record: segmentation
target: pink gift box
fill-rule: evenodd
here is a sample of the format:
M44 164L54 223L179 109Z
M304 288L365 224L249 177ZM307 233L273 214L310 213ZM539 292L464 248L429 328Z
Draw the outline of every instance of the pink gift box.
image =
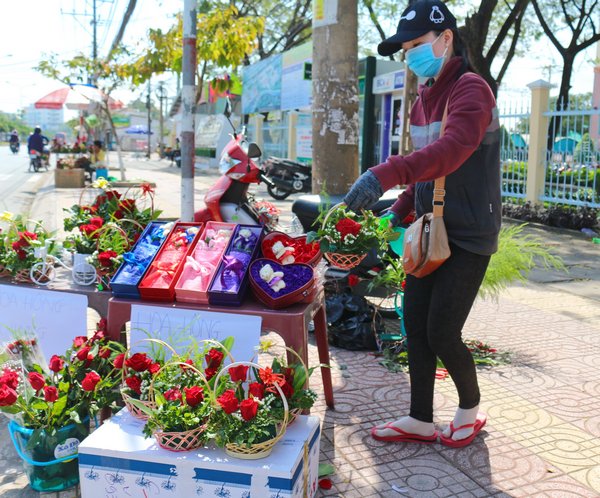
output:
M193 252L186 259L180 276L175 286L176 301L193 303L208 304L208 288L230 239L236 225L231 223L215 222L207 222L197 244ZM220 230L229 230L229 236L225 239L223 244L219 245L217 250L212 250L209 244L207 248L206 239L210 229L216 232Z
M175 297L175 285L183 269L183 266L187 256L193 253L196 244L200 237L202 231L203 223L191 223L177 222L171 230L168 237L155 257L144 277L138 287L142 299L169 302L174 301ZM194 226L199 229L193 239L187 243L187 248L176 253L178 260L168 261L164 261L168 256L167 252L174 241L175 237L180 237L185 230ZM159 265L162 261L165 267L161 268Z

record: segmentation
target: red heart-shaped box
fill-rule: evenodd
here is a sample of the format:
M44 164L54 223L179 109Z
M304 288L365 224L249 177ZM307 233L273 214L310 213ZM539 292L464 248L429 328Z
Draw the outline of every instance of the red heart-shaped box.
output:
M263 258L259 258L251 263L249 271L251 287L256 298L269 307L275 309L284 308L300 302L311 302L315 296L316 288L313 268L305 264L296 264L282 265L272 260ZM284 274L283 279L286 284L286 287L277 292L273 291L268 284L268 283L261 279L260 274L261 269L268 264L271 266L275 272L282 271Z
M282 232L273 231L267 234L263 239L261 245L262 254L265 258L280 262L275 256L272 249L273 245L277 242L281 242L286 247L291 247L295 250L292 254L295 259L294 263L307 264L314 267L318 264L322 257L318 242L307 244L306 239L306 235L296 237L292 237Z

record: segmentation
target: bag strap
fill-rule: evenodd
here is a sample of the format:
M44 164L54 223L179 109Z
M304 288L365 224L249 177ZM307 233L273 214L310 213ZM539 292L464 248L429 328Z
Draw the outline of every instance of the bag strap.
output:
M445 192L445 175L435 180L434 184L433 195L433 217L442 217L443 215L444 202ZM441 123L440 134L440 138L444 134L446 125L448 109L448 99L446 103Z

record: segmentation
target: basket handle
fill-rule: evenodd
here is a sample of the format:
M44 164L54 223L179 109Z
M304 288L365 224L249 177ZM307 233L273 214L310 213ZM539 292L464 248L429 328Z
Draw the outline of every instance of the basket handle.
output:
M126 371L127 367L126 367L125 363L128 358L128 355L132 348L137 345L144 342L149 342L158 344L162 346L171 351L172 355L176 357L177 353L169 344L164 341L160 339L154 338L142 338L130 346L124 353L123 364L122 369L122 383L125 384L126 375Z
M332 206L328 211L323 219L321 228L324 229L329 218L334 211L345 204L343 201Z
M219 371L216 377L215 384L215 388L213 392L213 405L217 407L216 395L220 377L232 367L245 366L261 369L260 365L254 362L248 361L240 361L229 364ZM285 396L279 385L276 383L274 384L282 400L284 407L284 418L280 428L276 437L281 438L285 432L289 419L289 406Z
M154 385L155 379L158 378L159 374L164 371L174 366L184 367L182 368L192 370L199 375L206 391L206 397L207 395L211 401L212 399L212 391L204 374L196 367L182 361L171 361L164 364L157 372L152 378L149 388L149 400L155 403L154 391L155 393Z

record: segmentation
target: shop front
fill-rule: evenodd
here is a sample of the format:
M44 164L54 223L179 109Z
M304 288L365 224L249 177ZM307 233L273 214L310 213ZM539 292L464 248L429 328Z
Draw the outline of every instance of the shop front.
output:
M373 94L381 96L381 105L378 111L378 120L381 124L380 129L379 146L381 162L385 160L391 155L396 155L400 153L401 149L401 139L403 134L404 122L403 118L404 110L405 69L392 72L373 77Z

